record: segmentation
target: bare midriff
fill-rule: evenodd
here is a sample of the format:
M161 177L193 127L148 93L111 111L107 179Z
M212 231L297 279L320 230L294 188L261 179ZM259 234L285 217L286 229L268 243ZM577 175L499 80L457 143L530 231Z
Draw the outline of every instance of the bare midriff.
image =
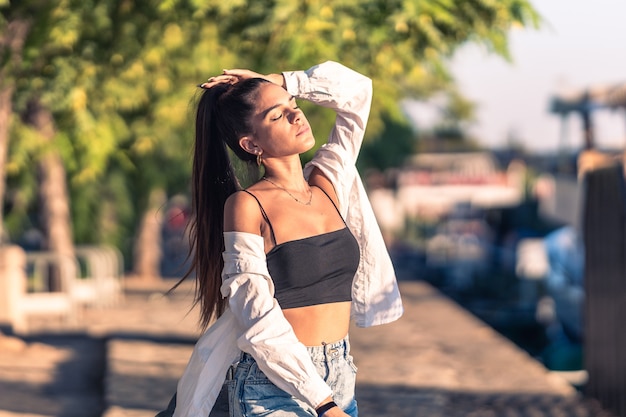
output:
M338 302L334 303L287 309L283 310L284 316L291 325L298 339L306 346L318 346L327 343L331 343L342 339L348 334L351 302Z

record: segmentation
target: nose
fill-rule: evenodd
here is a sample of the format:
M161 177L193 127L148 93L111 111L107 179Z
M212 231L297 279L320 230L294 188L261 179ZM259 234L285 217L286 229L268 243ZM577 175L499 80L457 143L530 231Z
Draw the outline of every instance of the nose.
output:
M294 110L293 110L290 117L291 119L291 123L294 124L295 124L301 121L302 117L302 113L300 109L296 109Z

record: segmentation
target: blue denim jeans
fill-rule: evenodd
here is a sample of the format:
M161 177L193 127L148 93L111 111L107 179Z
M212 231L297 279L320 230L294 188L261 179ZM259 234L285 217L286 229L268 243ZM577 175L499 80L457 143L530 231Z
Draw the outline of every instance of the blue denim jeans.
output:
M249 417L253 416L284 417L307 417L316 416L315 410L304 402L294 397L277 387L264 375L251 355L243 353L239 362L234 370L232 379L227 380L230 406L230 417ZM338 342L307 348L319 374L333 390L333 400L348 414L352 417L358 417L357 405L354 394L355 390L356 369L349 351L349 343L347 338Z

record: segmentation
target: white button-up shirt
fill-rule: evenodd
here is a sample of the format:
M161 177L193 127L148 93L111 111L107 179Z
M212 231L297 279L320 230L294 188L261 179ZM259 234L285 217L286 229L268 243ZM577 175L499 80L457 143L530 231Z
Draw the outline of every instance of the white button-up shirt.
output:
M305 346L299 342L274 296L274 286L267 268L263 238L255 234L240 232L226 232L221 293L228 298L228 308L198 341L177 389L177 404L174 417L208 417L223 383L228 367L238 359L240 351L251 353L260 368L275 385L315 407L333 392L317 373ZM304 173L307 178L314 166L318 167L333 184L339 201L339 209L359 245L361 253L360 263L353 281L351 315L357 326L366 327L390 322L399 318L403 310L393 267L364 188L355 166L369 114L372 95L372 84L370 79L330 60L306 71L283 72L288 92L297 97L335 110L337 115L335 125L329 136L328 142L319 149L312 161L305 166Z

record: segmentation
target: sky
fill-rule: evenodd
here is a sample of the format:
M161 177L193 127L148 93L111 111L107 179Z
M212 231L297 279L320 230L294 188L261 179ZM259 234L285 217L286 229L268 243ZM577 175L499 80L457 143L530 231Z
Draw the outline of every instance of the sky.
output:
M511 63L497 56L488 54L485 49L471 44L462 48L453 57L451 68L463 94L477 104L477 120L470 130L480 143L491 148L504 147L512 136L527 149L534 151L554 151L560 148L578 149L583 145L580 117L572 115L568 120L566 140L562 143L560 118L549 112L550 98L559 91L584 89L591 86L626 83L626 0L530 0L545 21L539 30L529 29L514 30L510 37ZM593 113L597 146L601 148L626 148L626 109L615 111L603 110Z

